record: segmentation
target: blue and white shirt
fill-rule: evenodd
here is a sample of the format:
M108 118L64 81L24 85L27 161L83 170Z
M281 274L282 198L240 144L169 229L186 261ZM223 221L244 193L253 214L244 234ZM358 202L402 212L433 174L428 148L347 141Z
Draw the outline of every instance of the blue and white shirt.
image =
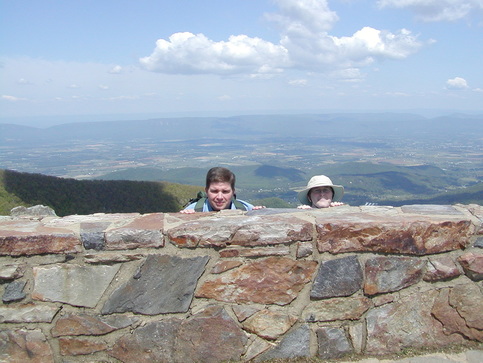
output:
M215 211L212 207L208 200L209 199L206 199L203 205L202 213L203 212L208 212ZM245 206L247 211L248 211L252 210L254 206L251 204L245 201L238 199L236 200L241 203ZM185 208L184 209L184 210L195 209L197 202L193 202ZM236 209L235 204L231 202L231 207L227 209Z

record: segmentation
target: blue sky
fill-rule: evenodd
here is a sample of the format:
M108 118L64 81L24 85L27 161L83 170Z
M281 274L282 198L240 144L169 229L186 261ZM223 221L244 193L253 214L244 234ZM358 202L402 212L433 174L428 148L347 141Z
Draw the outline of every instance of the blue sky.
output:
M175 0L82 0L0 0L0 122L20 123L24 120L45 119L115 119L147 116L231 114L277 112L301 112L422 110L483 112L483 0Z

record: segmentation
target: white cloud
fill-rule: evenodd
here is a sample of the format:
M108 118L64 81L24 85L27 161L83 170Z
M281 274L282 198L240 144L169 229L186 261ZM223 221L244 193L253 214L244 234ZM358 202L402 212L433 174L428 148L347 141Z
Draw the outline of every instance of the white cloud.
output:
M467 81L464 79L460 77L456 77L452 79L448 79L446 82L446 85L448 89L458 90L467 89L468 87Z
M23 78L20 78L17 83L21 85L30 85L33 83Z
M328 32L338 20L337 14L330 10L326 0L274 0L279 7L279 13L266 14L266 18L278 26L281 41L277 44L258 38L253 38L246 35L231 35L227 41L217 42L209 39L203 34L194 34L187 32L172 34L168 40L162 39L157 40L156 47L151 55L140 59L141 66L150 71L163 73L186 74L217 74L221 75L242 74L269 76L277 74L287 69L311 70L317 72L331 72L335 69L351 68L365 66L380 58L402 59L417 51L422 45L410 31L404 29L394 33L367 27L362 28L351 36L341 37L331 36Z
M416 17L424 21L455 21L464 18L474 11L483 11L483 0L379 0L378 5L382 8L386 7L401 8L406 8L415 13Z
M138 100L141 98L138 96L133 96L125 95L123 96L119 96L106 98L106 100L113 101L133 100Z
M150 71L184 74L208 73L215 74L232 74L248 72L263 73L268 73L288 64L287 50L281 46L256 38L251 38L245 35L231 36L228 41L214 42L202 34L194 34L187 32L171 34L168 41L160 38L156 43L156 47L152 55L140 59L141 64Z
M330 10L326 0L273 0L279 6L280 12L264 15L267 19L277 24L282 32L292 37L309 37L313 34L329 31L339 19L336 13Z
M109 72L109 73L114 74L120 74L123 70L123 68L121 66L117 65L113 67Z
M396 97L408 97L411 96L407 93L403 92L386 92L385 94L389 96Z
M365 27L355 33L350 37L331 37L337 47L341 60L345 54L354 62L361 61L372 62L374 57L400 59L405 58L418 50L421 46L416 37L412 35L410 31L403 29L397 34L385 31L378 30L370 27Z
M22 98L21 98L13 96L7 95L3 95L2 94L1 99L5 99L4 100L12 102L23 101L26 99Z
M333 78L342 80L346 81L355 82L361 81L364 77L363 76L358 68L344 68L346 69L337 70L330 73L330 77Z
M109 88L109 86L101 84L97 86L99 87L98 88L102 90L108 90Z
M306 86L308 83L307 79L293 79L295 80L290 80L288 83L293 86Z

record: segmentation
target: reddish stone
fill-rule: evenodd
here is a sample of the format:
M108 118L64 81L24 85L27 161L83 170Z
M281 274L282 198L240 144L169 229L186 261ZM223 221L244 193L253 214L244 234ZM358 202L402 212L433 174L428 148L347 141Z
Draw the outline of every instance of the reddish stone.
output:
M220 301L240 303L252 302L256 303L286 305L296 298L301 290L311 279L318 263L314 261L295 261L291 259L282 257L270 257L266 259L255 261L234 270L229 271L219 278L205 282L197 292L196 297L215 299Z
M462 344L465 340L460 334L453 334L449 335L444 331L441 323L432 317L431 310L434 302L438 294L437 290L429 290L422 293L418 292L414 294L405 296L399 301L371 309L366 314L367 332L366 349L366 353L380 355L400 352L406 348L421 348L434 349L448 346L454 344Z
M86 355L105 350L108 348L108 345L104 342L97 340L94 341L92 340L77 338L60 338L59 340L60 354L64 356L73 355L73 356L80 355Z
M479 332L480 342L483 335L483 314L480 313L483 312L483 293L477 284L468 284L466 285L457 285L453 287L450 293L450 298L449 302L452 307L457 310L459 314L464 320L467 326L478 330Z
M239 261L220 261L212 268L211 273L215 274L219 274L237 267L241 265L243 263Z
M453 288L442 289L434 302L431 313L443 326L444 331L447 335L454 334L460 334L471 340L483 341L483 317L481 313L483 310L483 296L478 287L472 284L458 285Z
M92 316L85 314L69 314L59 318L55 324L51 331L52 336L56 337L70 335L70 336L87 335L103 335L109 333L118 329L126 327L133 323L136 319L124 316L120 316L115 319L111 317L102 317Z
M108 354L124 362L150 363L155 362L217 362L240 361L243 351L248 339L246 334L230 317L222 307L208 307L207 309L184 321L176 318L170 318L151 322L118 339Z
M421 255L438 253L465 248L468 244L474 228L470 220L457 219L453 216L438 217L434 216L427 217L423 216L374 216L367 214L360 214L334 215L328 223L327 218L318 217L316 222L317 240L317 245L319 252L343 253L348 252L364 252L369 251L387 253Z
M47 227L40 222L27 220L18 220L8 221L0 223L0 255L18 256L25 255L72 253L76 253L81 251L81 241L71 230L63 228Z
M240 361L242 355L248 340L246 334L238 325L227 313L224 308L217 306L211 306L204 311L183 322L181 326L177 340L175 358L174 362L217 362Z
M246 320L246 319L262 309L262 308L257 306L251 305L234 305L232 309L236 316L239 322Z
M222 250L220 253L220 257L226 258L237 257L251 257L274 256L281 256L290 254L290 250L288 246L279 246L275 247L255 248L233 248Z
M126 334L117 339L112 349L108 350L108 354L123 362L149 363L158 362L176 362L176 341L179 335L179 331L182 320L175 318L169 318L151 322L134 330L133 332Z
M302 258L307 257L313 254L313 250L314 248L313 243L309 242L301 242L297 244L297 248L296 253L297 258Z
M424 281L432 282L451 279L457 277L461 275L460 271L452 259L448 256L443 256L443 257L431 259L429 260L427 270L423 278Z
M21 329L19 330L8 330L0 331L0 360L7 362L49 363L54 362L53 354L50 346L47 341L45 336L40 329L30 330ZM3 360L5 356L8 360Z
M272 311L265 309L256 313L247 319L243 324L244 329L265 339L274 340L288 331L297 320L296 316L287 315L287 312L280 312Z
M173 243L179 247L225 247L229 245L235 245L255 247L288 243L299 241L305 241L312 240L312 235L313 227L312 223L308 222L291 215L263 216L252 216L242 215L226 216L212 215L207 217L186 222L167 230L168 239Z

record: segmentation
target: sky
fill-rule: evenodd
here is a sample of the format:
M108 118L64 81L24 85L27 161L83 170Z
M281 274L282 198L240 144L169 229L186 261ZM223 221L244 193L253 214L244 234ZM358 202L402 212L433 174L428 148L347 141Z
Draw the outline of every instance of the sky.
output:
M17 123L89 121L159 116L193 116L280 113L385 111L458 112L483 113L483 0L155 0L0 0L0 122Z

